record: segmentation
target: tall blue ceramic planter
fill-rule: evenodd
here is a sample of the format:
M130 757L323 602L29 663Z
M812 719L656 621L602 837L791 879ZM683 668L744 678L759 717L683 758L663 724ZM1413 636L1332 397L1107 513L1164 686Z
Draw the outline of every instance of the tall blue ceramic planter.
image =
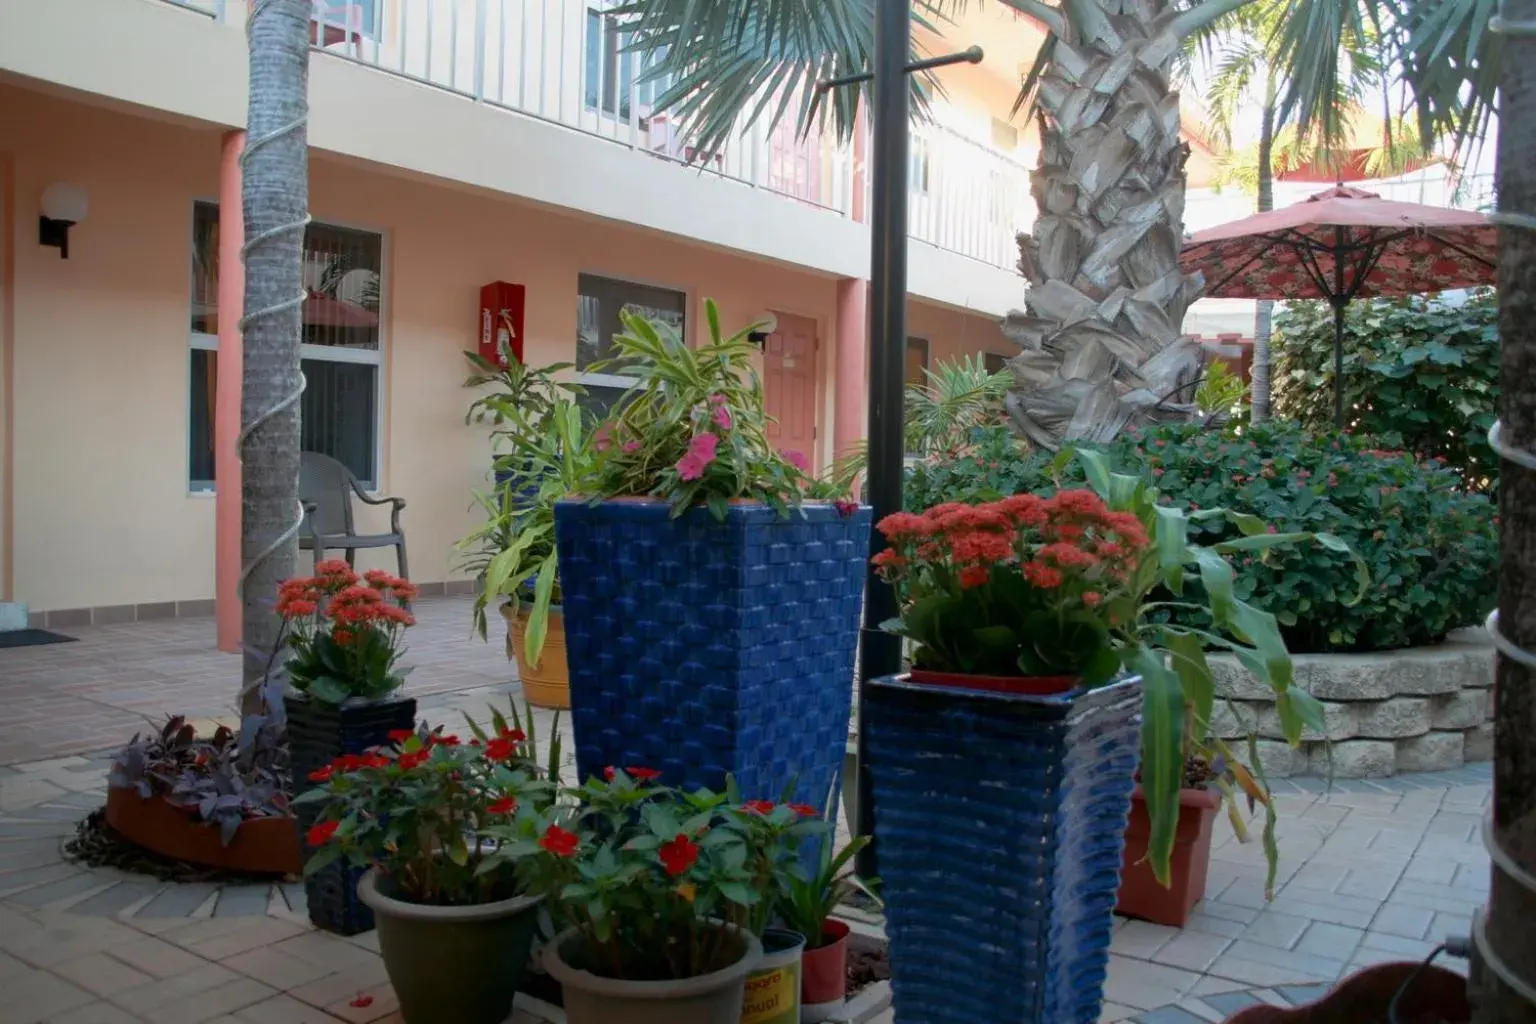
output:
M1051 697L1026 697L939 688L889 677L871 682L864 701L866 747L872 782L880 874L891 947L893 997L897 1019L932 1024L1094 1024L1098 1022L1139 740L1140 682L1134 679Z
M664 502L613 501L596 504L564 501L555 507L577 764L583 779L610 766L643 766L662 770L665 784L721 790L728 772L734 775L746 799L776 799L793 779L796 799L819 807L840 773L846 747L871 514L867 506L845 516L831 505L808 505L784 518L760 505L732 505L723 523L699 507L674 520Z

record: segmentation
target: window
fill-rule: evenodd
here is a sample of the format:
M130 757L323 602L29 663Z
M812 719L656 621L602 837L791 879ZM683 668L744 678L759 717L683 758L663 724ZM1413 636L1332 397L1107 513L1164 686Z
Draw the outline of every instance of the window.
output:
M636 83L636 70L641 58L625 50L633 40L632 33L621 30L618 17L590 7L586 13L584 55L584 101L586 109L595 111L601 108L602 113L626 122L631 119L631 96L640 104L639 127L649 130L648 116L656 100L669 86L668 77ZM662 57L654 53L645 57L641 72L655 65Z
M354 36L373 39L380 39L380 9L383 0L315 0L311 17L316 35L311 37L313 42L317 40L323 45L352 41Z
M347 465L366 487L377 481L382 355L379 314L382 285L382 238L377 234L313 222L306 231L303 256L306 299L303 308L301 367L306 384L301 404L301 448L330 455ZM190 356L189 441L189 484L192 490L213 490L214 477L213 424L217 367L218 295L218 206L199 202L194 206Z
M929 344L927 340L922 338L908 337L906 351L906 381L908 385L917 384L926 384L929 353Z
M588 393L582 404L601 418L633 382L633 378L626 376L622 364L609 362L615 355L612 338L623 332L620 311L630 311L666 325L683 337L685 329L686 295L682 292L580 273L578 280L578 321L576 365L582 383ZM605 363L592 373L588 368L600 363Z
M910 140L909 191L924 195L928 195L930 188L930 176L931 162L929 141L924 137L913 135Z

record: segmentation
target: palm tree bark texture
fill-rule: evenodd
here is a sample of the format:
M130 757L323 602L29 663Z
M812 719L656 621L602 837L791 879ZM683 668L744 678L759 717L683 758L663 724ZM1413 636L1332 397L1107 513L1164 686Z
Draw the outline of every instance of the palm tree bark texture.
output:
M1536 795L1536 671L1502 654L1498 660L1495 692L1494 838L1513 865L1503 866L1496 851L1474 985L1475 1020L1481 1024L1534 1024L1536 1017L1536 899ZM1498 275L1503 401L1501 435L1504 446L1536 453L1536 235L1536 227L1505 223L1501 230ZM1505 458L1500 471L1501 569L1499 595L1499 629L1513 645L1536 653L1536 472ZM1510 33L1502 66L1500 125L1498 144L1498 211L1536 217L1536 36ZM1503 17L1515 24L1536 25L1536 0L1504 0Z
M1040 213L1032 235L1020 235L1020 270L1030 282L1025 309L1007 316L1002 329L1023 351L1009 362L1018 386L1006 402L1012 422L1033 442L1053 451L1069 440L1108 441L1129 423L1189 418L1193 411L1191 387L1198 377L1202 357L1197 343L1182 336L1181 325L1187 306L1198 297L1202 281L1179 270L1188 148L1180 139L1179 95L1170 82L1182 38L1243 3L1215 0L1178 13L1167 0L1083 0L1048 22L1056 37L1038 83L1037 114L1041 130L1041 155L1031 183Z
M249 75L248 140L243 156L242 199L245 236L245 274L241 456L242 468L242 622L244 646L240 710L244 716L263 712L262 684L278 641L279 621L275 613L276 582L293 574L297 556L299 512L300 415L298 397L303 389L300 365L303 289L302 243L307 216L307 84L311 0L256 0L248 17Z

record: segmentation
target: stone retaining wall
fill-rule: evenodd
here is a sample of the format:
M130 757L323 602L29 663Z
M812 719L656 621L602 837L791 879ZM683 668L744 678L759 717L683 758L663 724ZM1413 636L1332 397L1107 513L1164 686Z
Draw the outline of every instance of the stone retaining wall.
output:
M1330 740L1335 778L1379 778L1401 772L1442 770L1492 758L1495 651L1482 629L1459 630L1438 646L1366 654L1294 655L1296 682L1324 704L1325 731L1305 730L1300 750L1284 743L1272 691L1229 656L1210 657L1218 698L1212 724L1214 734L1229 740L1244 739L1254 730L1265 775L1277 778L1300 774L1327 776Z

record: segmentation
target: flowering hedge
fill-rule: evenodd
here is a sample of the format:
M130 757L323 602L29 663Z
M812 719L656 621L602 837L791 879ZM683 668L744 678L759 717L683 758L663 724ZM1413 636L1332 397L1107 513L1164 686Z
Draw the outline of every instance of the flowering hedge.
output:
M1498 553L1494 506L1486 496L1465 490L1458 475L1438 462L1384 450L1369 438L1309 432L1289 423L1271 423L1249 428L1243 437L1191 426L1169 426L1123 436L1101 448L1117 469L1158 485L1166 500L1188 510L1219 507L1250 513L1280 531L1323 531L1337 535L1364 559L1371 577L1370 590L1358 604L1348 604L1357 589L1351 558L1313 545L1286 546L1250 556L1240 567L1237 595L1276 615L1292 652L1387 650L1436 642L1452 629L1480 622L1495 600ZM906 508L919 510L944 501L982 501L1020 492L1049 493L1058 485L1080 486L1081 467L1046 453L1025 454L1007 428L974 430L969 448L925 461L908 472ZM1208 520L1190 539L1209 544L1236 531L1223 521Z

